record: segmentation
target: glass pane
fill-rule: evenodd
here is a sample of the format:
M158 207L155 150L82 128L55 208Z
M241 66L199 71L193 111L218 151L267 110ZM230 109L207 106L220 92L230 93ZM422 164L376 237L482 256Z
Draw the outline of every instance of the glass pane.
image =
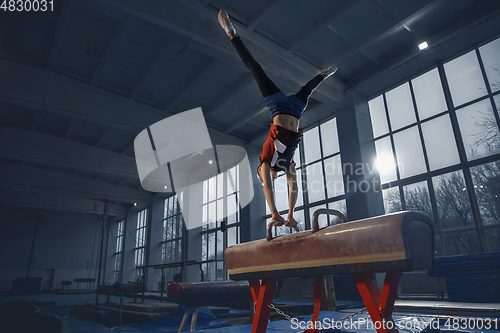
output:
M266 215L270 215L271 213L269 205L267 204L267 200L264 198L266 209Z
M227 197L227 220L228 224L236 223L237 221L237 209L236 194L233 194Z
M383 98L382 94L381 96L371 100L368 102L370 113L371 120L372 124L373 134L375 138L382 135L388 133L388 127L387 120Z
M310 163L321 158L320 146L319 141L319 134L318 127L316 127L304 133L303 137L305 156L305 162Z
M399 133L394 134L394 140L397 160L400 176L402 179L426 172L426 167L419 134L418 127L416 126Z
M393 154L392 145L389 137L388 137L375 141L376 152L377 156L375 163L376 168L379 172L381 181L382 184L397 180L396 168L395 161Z
M500 59L500 38L499 38L479 48L479 49L483 63L491 89L493 92L500 89L500 65L499 67Z
M300 150L298 147L295 151L294 155L293 160L296 164L296 168L300 167L301 165Z
M217 271L216 276L217 280L223 280L224 278L224 272L223 265L223 261L218 261L216 267L217 267Z
M497 123L492 110L492 106L489 99L487 99L479 102L456 111L462 137L466 151L467 157L470 160L491 155L499 152L500 136Z
M302 169L297 169L299 170L296 170L297 183L298 187L298 194L297 198L296 207L304 205L303 204L303 188L302 173Z
M183 216L184 215L180 214L179 219L178 232L179 237L182 237L183 235L184 221Z
M325 227L328 226L328 215L326 214L321 214L319 217L318 221L319 227L320 229ZM326 207L325 203L324 205L320 205L312 207L309 208L309 212L311 219L311 226L314 212L319 209L325 209Z
M462 170L442 175L432 178L433 185L435 193L440 225L443 230L466 228L475 226L470 205L469 198L462 171Z
M168 215L168 200L170 199L165 199L164 204L164 217L162 218L166 218Z
M223 259L224 249L223 237L223 233L219 230L218 232L217 230L217 259L219 260Z
M167 239L172 239L173 235L172 234L172 230L173 218L168 218L167 221L167 227L166 231L167 231L166 233Z
M178 200L177 200L181 211L182 213L183 205L183 199L184 195L183 197L184 192L181 192L179 196L178 195Z
M116 239L115 253L121 252L121 241L119 237L117 238Z
M216 233L212 232L208 234L208 259L215 259L215 234Z
M172 244L173 243L170 242L166 243L166 263L169 263L173 262L173 257Z
M234 167L227 171L227 182L226 180L227 186L227 193L230 194L235 192L236 190L236 170Z
M383 197L385 214L388 214L400 211L402 211L401 199L399 189L399 187L393 187L383 190L382 193Z
M202 223L203 229L201 230L206 230L208 227L208 205L203 205L202 210Z
M217 175L217 199L222 198L223 194L223 189L224 189L223 185L223 181L224 175L225 174L221 173Z
M293 218L297 221L300 232L305 230L305 223L304 210L302 209L298 211L294 211Z
M223 219L224 215L223 204L223 199L219 199L217 202L217 221L219 222Z
M446 100L445 99L441 82L437 68L436 68L412 80L412 84L413 88L420 120L422 120L447 110Z
M215 262L210 262L208 263L208 267L207 280L210 281L215 281L216 270L215 269Z
M324 183L323 178L323 171L322 164L323 163L319 162L309 166L306 168L307 182L307 192L309 199L309 203L313 203L325 199Z
M208 228L211 229L216 227L216 203L215 201L208 204Z
M409 87L409 83L404 83L398 87L386 93L386 97L390 121L391 127L393 131L416 122L416 119L413 104Z
M500 251L500 241L499 243L500 235L500 229L494 228L496 229L488 229L484 230L485 237L487 249L487 252L496 252Z
M403 187L404 198L406 206L406 210L410 211L419 212L423 214L428 216L432 220L434 220L430 199L427 182L423 181L422 182L416 183L409 185Z
M457 106L478 98L486 94L486 88L475 51L472 51L449 62L444 64L447 80L449 84L451 94L454 105Z
M172 216L177 214L177 205L178 207L177 201L177 197L176 195L170 199L172 199L172 214L171 214Z
M498 113L500 116L500 94L499 94L495 96L494 95L494 100L496 107L497 111L497 115Z
M321 125L321 135L323 152L323 156L328 156L332 154L336 153L340 151L337 129L337 122L335 117L333 119Z
M424 141L431 171L435 170L460 163L460 160L456 143L450 119L448 114L445 115L427 122L421 124L424 138Z
M496 161L494 162L473 167L470 170L480 211L482 223L485 225L496 225L500 224L500 161Z
M479 246L478 235L474 230L470 232L463 232L459 233L447 234L443 235L443 240L442 251L447 255L452 255L469 254L481 252Z
M209 195L208 200L211 201L215 200L216 198L216 177L213 177L209 179L208 186Z
M342 213L346 218L348 222L348 220L346 202L344 199L338 201L332 202L328 204L328 208L336 210ZM341 223L340 220L337 216L329 215L330 225Z
M284 175L279 177L274 181L274 188L275 204L278 211L288 210L288 188L286 178Z
M208 202L208 181L203 181L203 202L204 204Z
M232 227L227 229L227 233L228 237L227 241L228 243L228 247L233 245L237 244L237 232L236 234L237 227Z
M206 261L208 256L207 249L207 238L208 240L207 234L202 234L202 261Z
M324 160L327 192L328 198L330 198L344 194L344 185L343 180L342 167L340 155L335 156Z

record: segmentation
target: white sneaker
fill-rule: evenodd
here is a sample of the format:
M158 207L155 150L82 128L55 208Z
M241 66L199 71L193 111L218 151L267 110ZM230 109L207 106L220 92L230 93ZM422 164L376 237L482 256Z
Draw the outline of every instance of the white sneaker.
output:
M319 72L318 74L323 76L324 78L325 79L336 73L337 69L338 69L337 66L331 66L326 69Z
M229 36L230 33L234 34L237 32L236 31L231 21L230 20L228 15L226 11L222 9L219 12L218 17L219 23L220 23L222 27Z

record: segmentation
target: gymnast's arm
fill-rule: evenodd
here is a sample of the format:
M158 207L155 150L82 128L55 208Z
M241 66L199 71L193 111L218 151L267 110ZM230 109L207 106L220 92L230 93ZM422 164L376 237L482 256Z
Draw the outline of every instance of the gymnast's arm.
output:
M295 163L292 163L289 168L286 175L289 188L290 188L289 197L289 209L288 216L287 220L290 222L296 222L293 216L294 209L297 201L298 193L297 177L296 176Z
M284 221L283 217L278 213L275 203L273 191L272 186L272 181L270 171L270 167L268 163L265 162L261 164L260 171L261 178L264 185L264 192L266 200L270 208L272 216L272 220L279 221L283 223Z

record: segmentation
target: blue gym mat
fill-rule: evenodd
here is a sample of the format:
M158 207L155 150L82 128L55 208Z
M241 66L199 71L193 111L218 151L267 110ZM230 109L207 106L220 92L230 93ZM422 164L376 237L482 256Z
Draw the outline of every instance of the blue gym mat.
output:
M177 332L183 317L185 313L185 309L181 309L175 312L157 319L145 322L117 327L113 328L113 331L118 332L160 332L164 333L171 332ZM209 329L217 328L217 333L221 327L229 326L230 322L221 320L214 316L210 310L206 307L200 307L198 310L198 315L197 319L196 330ZM190 331L191 317L190 315L185 325L184 331Z

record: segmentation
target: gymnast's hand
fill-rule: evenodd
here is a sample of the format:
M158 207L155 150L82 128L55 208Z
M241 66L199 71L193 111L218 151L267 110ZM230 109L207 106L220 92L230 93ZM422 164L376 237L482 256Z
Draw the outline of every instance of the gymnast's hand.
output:
M283 226L285 223L285 219L278 213L272 213L272 216L270 220L280 222L275 226Z
M286 226L291 228L295 228L293 229L298 230L298 222L294 219L293 215L288 215L287 220Z

